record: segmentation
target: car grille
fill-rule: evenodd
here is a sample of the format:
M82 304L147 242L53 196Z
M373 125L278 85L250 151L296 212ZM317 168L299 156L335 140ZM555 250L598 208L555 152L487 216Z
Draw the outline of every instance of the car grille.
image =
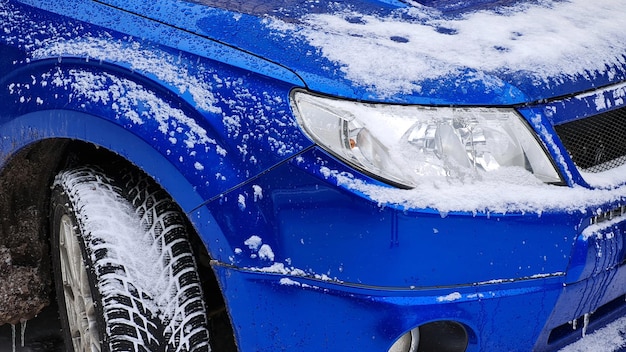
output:
M583 316L555 328L551 332L548 339L548 343L549 345L561 340L565 339L574 335L582 336L581 330L586 329L588 325L595 329L601 324L593 324L596 322L602 322L605 324L619 317L626 307L626 296L623 295L596 309L595 313Z
M626 163L626 108L621 108L590 117L555 126L555 130L575 163L582 171L596 173L611 169Z

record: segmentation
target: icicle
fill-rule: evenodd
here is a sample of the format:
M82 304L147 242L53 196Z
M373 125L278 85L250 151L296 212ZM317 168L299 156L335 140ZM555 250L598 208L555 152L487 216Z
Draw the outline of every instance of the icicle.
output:
M12 330L12 351L15 352L16 352L16 329L14 324L11 324Z
M25 345L25 334L27 322L27 320L22 320L21 323L21 347L24 347Z
M589 320L591 313L586 313L588 314L584 314L583 318L583 322L582 337L585 337L589 322Z
M576 330L577 328L577 319L575 319L570 322L572 325L573 330Z

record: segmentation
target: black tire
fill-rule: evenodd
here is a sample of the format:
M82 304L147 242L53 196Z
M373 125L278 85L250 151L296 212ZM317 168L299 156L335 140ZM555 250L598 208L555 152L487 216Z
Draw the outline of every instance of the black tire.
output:
M171 199L146 177L129 177L123 187L100 171L85 166L62 172L56 177L51 198L51 235L55 281L62 325L68 351L93 350L80 342L92 340L95 350L110 351L209 351L209 341L204 300L195 262L188 239L184 219ZM81 279L81 262L87 279ZM72 313L80 310L86 319ZM74 247L70 244L75 236L76 240ZM93 299L93 310L89 303L89 299Z

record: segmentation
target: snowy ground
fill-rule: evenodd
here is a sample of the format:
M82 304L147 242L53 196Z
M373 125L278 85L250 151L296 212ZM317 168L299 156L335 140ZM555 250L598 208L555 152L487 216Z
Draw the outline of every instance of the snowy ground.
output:
M622 317L603 328L598 330L591 334L586 336L582 339L562 349L560 352L605 352L618 351L622 352L626 351L626 317Z

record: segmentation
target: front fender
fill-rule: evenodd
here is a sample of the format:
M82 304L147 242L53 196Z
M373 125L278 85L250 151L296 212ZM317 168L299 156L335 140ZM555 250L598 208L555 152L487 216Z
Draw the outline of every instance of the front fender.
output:
M80 59L64 59L61 64L55 60L43 60L25 65L0 81L0 99L4 104L0 117L0 123L20 126L35 138L66 138L77 139L103 146L127 158L147 171L157 180L164 180L170 177L159 172L161 165L142 155L135 155L128 141L120 139L121 132L105 133L94 121L101 120L106 121L144 143L169 166L182 175L193 187L199 198L182 207L188 210L242 183L294 155L310 144L298 129L290 112L288 97L291 85L271 84L270 79L248 75L229 84L214 85L211 109L198 109L164 87L138 74L117 67L90 63ZM16 146L32 140L24 136L24 131L13 131L2 134ZM224 82L216 73L211 79ZM168 191L177 187L163 184ZM72 116L72 121L65 120L64 115ZM81 130L74 127L80 121Z
M97 69L74 62L54 65L44 61L15 71L4 80L0 99L4 104L0 123L11 129L2 134L14 146L20 146L41 138L67 138L81 140L103 146L127 158L132 162L148 170L154 162L143 155L134 155L135 139L142 142L156 155L165 160L168 167L173 168L194 185L203 184L210 187L202 187L197 191L206 196L243 181L234 177L224 181L224 185L212 185L204 167L230 176L236 173L235 168L225 156L224 148L210 125L191 108L173 100L165 91L158 91L123 73L110 70ZM151 173L156 179L168 178L159 172ZM105 122L116 128L106 128Z
M0 152L5 160L24 147L41 140L52 138L69 138L77 140L88 141L100 147L115 151L156 179L161 186L166 189L184 211L188 212L202 202L202 198L188 178L173 164L150 145L119 125L98 117L80 112L65 110L43 110L29 113L0 125ZM190 218L193 225L197 228L211 255L215 254L218 259L222 249L215 246L220 243L226 243L224 235L219 227L214 226L215 222L211 214L205 212L202 217L196 216ZM211 231L201 231L209 227Z
M3 160L9 159L21 148L44 139L63 138L85 141L115 152L147 172L169 192L186 212L191 212L205 202L214 199L289 159L312 144L298 128L289 103L289 91L304 84L291 71L260 58L196 35L125 13L120 13L123 33L107 29L110 23L100 21L101 16L89 16L95 10L78 11L81 20L67 18L15 2L0 4L0 19L4 24L0 40L0 150ZM218 228L203 229L214 224L211 213L191 219L202 233L221 233ZM146 25L157 25L157 30L149 38L138 39ZM109 7L81 1L80 6L94 6L99 11L114 11Z
M136 165L156 180L175 200L185 212L190 212L204 202L234 188L286 159L300 150L304 144L290 143L290 138L300 139L296 126L288 121L288 99L276 100L281 94L288 95L291 87L286 85L276 88L258 83L259 78L250 76L238 80L239 88L230 85L230 90L218 91L220 95L216 100L229 103L215 106L215 111L203 111L195 108L173 93L136 73L98 63L96 67L81 59L65 59L60 62L56 60L44 60L24 65L0 80L0 118L0 154L6 160L23 147L41 140L59 138L85 141L114 152ZM220 260L217 243L227 244L220 229L214 226L211 213L190 219L200 231L212 257ZM258 93L249 86L265 87L265 91ZM283 110L268 109L283 104ZM243 79L256 82L251 85Z
M99 117L123 127L151 146L188 179L202 199L211 199L280 163L312 144L298 129L289 104L289 90L304 85L291 71L263 59L210 40L92 2L59 3L58 13L78 12L80 20L71 19L15 2L0 5L4 31L0 37L0 124L32 112L47 110L64 110L80 112ZM112 12L105 18L119 18L118 32L106 28L112 24L90 14L95 10ZM149 38L137 39L134 35L153 33ZM155 26L154 32L142 30L147 26ZM79 5L87 8L81 11L74 8ZM123 156L125 151L113 150Z

